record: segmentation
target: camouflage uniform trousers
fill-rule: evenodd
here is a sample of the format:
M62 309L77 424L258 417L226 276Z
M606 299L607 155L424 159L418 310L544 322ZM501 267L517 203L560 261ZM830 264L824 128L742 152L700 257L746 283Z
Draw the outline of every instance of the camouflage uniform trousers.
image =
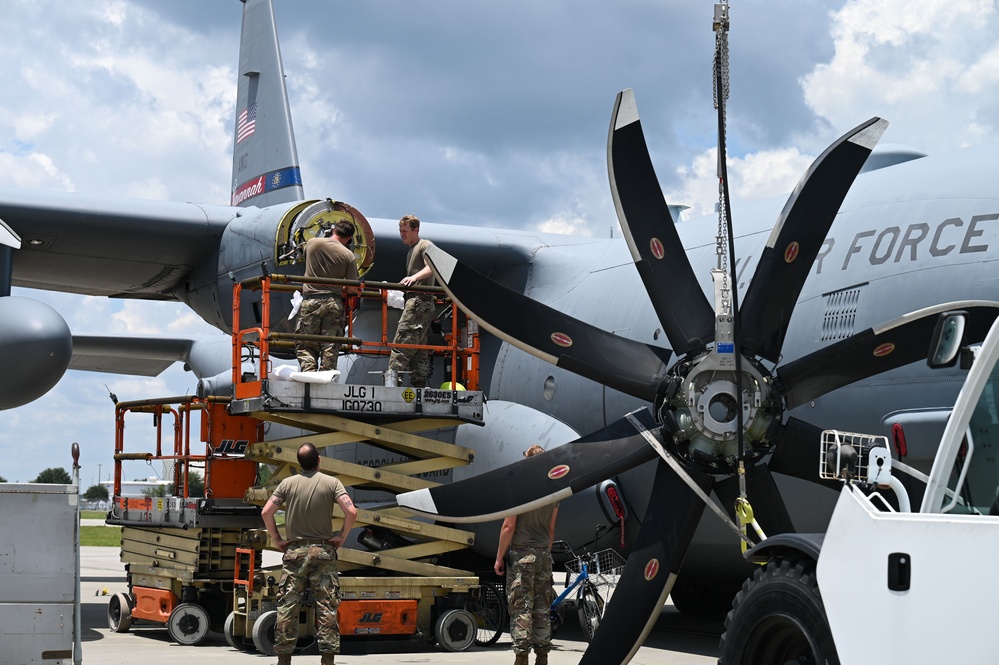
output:
M510 632L516 654L527 654L533 648L538 653L548 653L551 647L550 605L554 600L552 577L552 557L547 547L519 547L510 549L506 577L510 623Z
M303 301L298 316L295 331L300 334L322 335L343 337L345 327L343 302L337 297L307 299ZM340 346L336 344L325 344L318 342L296 342L296 355L302 371L330 370L336 369Z
M337 553L332 545L303 545L288 548L282 557L283 571L279 586L276 621L274 630L276 654L290 654L294 649L298 638L299 618L299 609L305 595L306 589L310 589L315 602L315 612L317 623L317 641L320 652L337 654L340 650L340 636L337 618L341 599L337 563Z
M419 297L412 297L406 300L404 309L397 327L394 344L427 344L430 328L435 312L433 300L426 300ZM410 383L414 385L421 383L425 384L429 376L431 368L427 349L393 349L388 368L399 372L411 370Z

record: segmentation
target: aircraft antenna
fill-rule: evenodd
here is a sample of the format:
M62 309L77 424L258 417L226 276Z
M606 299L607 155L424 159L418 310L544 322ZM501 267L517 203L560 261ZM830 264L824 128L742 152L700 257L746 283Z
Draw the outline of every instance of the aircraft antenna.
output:
M729 17L729 4L726 0L714 5L713 30L716 36L716 46L713 66L714 72L714 105L718 113L718 134L717 171L719 187L719 220L716 249L718 270L723 271L727 267L729 272L722 275L721 290L724 302L728 302L728 313L731 317L734 348L740 349L740 336L738 292L734 240L731 219L731 210L727 172L726 135L726 101L729 95L729 51L728 47ZM736 410L736 428L738 443L739 495L744 498L746 494L745 467L744 461L746 453L743 427L742 390L735 390L741 405ZM741 353L735 353L735 376L742 377L742 362ZM718 311L715 316L721 317L725 313Z

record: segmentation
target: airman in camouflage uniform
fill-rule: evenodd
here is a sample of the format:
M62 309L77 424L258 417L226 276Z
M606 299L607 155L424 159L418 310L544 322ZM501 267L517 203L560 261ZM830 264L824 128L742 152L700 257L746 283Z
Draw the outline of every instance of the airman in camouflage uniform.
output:
M399 322L393 344L407 344L426 345L435 311L435 307L432 295L426 293L410 292L405 295L405 306ZM419 237L420 220L412 215L406 215L399 222L400 236L404 244L410 247L406 261L407 275L399 282L405 286L419 285L426 286L435 286L435 277L425 259L425 251L433 245L430 241ZM415 387L425 387L431 370L428 351L424 349L392 349L388 368L400 372L411 371L410 382Z
M275 627L275 651L278 655L278 665L290 665L292 652L297 641L299 609L306 590L312 590L318 626L317 635L322 665L332 665L340 647L337 613L340 602L340 591L337 567L337 552L356 521L356 509L340 480L318 471L319 453L313 444L305 443L297 451L302 473L284 479L274 491L262 511L262 517L273 544L283 552L283 567L278 596L278 615ZM333 504L339 505L344 514L343 527L334 535L332 528ZM283 507L285 511L285 528L287 539L282 539L277 530L275 515Z
M303 301L299 311L295 330L297 334L319 335L329 337L342 337L345 329L344 291L348 296L356 294L357 288L315 283L305 283L302 288ZM313 277L357 280L358 276L355 254L348 248L356 229L351 222L341 221L336 224L330 237L313 237L305 245L305 277ZM296 354L302 372L332 370L337 368L340 346L334 343L315 341L297 341Z
M342 337L345 329L344 308L341 298L336 296L329 296L319 299L308 299L302 302L295 331L298 334L303 334ZM336 344L323 344L319 342L305 342L301 341L296 343L300 368L302 372L337 369L340 347Z
M341 601L336 548L329 542L315 541L319 544L305 544L300 540L285 550L282 558L283 570L279 585L279 599L277 605L277 616L274 632L276 645L296 645L299 629L299 609L307 589L311 589L314 598L317 623L318 645L320 652L335 654L340 652L340 638L337 619L338 608Z
M535 649L536 665L547 665L551 642L550 606L553 600L552 563L551 552L558 509L556 504L539 508L520 515L506 518L502 524L494 571L499 575L506 574L511 637L513 641L516 665L528 665L529 650ZM524 453L526 458L545 451L536 444ZM509 566L505 564L509 553Z

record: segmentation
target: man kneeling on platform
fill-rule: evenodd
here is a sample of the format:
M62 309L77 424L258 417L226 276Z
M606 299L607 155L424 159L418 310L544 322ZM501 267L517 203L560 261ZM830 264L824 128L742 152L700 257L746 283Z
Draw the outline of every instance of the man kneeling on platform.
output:
M284 479L273 492L262 511L263 521L274 545L283 552L275 631L275 650L278 655L278 665L290 665L292 652L297 642L300 606L306 591L311 589L315 602L318 647L321 653L321 665L334 665L334 657L340 650L340 638L337 616L340 600L340 588L337 567L337 553L355 523L357 511L343 485L338 479L319 471L319 454L313 443L305 443L299 448L297 456L302 473ZM345 515L343 525L339 533L333 534L332 519L334 504L339 505ZM282 539L277 530L275 515L282 506L285 512L285 532L288 539Z

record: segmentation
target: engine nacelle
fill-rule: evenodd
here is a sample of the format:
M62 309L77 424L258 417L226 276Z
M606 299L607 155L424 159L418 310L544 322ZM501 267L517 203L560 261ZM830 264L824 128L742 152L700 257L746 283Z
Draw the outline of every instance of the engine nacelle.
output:
M63 377L72 357L72 335L68 324L55 310L40 301L16 296L0 297L0 365L4 377L0 385L0 410L14 408L31 402L45 394Z

